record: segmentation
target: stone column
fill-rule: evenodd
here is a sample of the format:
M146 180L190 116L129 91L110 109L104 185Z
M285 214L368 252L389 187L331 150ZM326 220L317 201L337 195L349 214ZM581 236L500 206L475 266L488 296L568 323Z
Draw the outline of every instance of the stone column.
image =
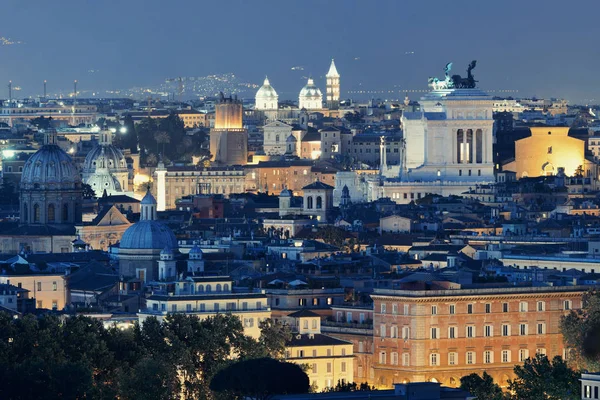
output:
M473 162L471 163L476 164L477 162L477 129L473 129L471 139L472 139L471 143L472 153L473 151L472 158Z
M450 137L451 141L451 150L452 152L451 156L452 164L456 164L457 163L456 156L457 151L456 147L457 137L457 131L454 131L454 129L452 129Z

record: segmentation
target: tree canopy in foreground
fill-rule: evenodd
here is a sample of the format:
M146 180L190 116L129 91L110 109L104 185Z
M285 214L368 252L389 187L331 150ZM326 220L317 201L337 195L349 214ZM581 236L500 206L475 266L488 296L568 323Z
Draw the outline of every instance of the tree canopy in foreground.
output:
M277 394L290 394L307 393L309 389L309 378L299 365L276 360L269 358L260 358L239 361L232 364L218 372L211 380L210 387L214 391L231 393L239 399L250 397L257 400L265 400Z

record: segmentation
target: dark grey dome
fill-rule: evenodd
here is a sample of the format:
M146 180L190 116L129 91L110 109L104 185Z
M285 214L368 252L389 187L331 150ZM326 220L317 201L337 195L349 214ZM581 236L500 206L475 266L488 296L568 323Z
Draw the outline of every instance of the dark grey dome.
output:
M78 171L69 155L56 144L46 144L28 159L24 166L21 177L21 189L80 189L82 181Z

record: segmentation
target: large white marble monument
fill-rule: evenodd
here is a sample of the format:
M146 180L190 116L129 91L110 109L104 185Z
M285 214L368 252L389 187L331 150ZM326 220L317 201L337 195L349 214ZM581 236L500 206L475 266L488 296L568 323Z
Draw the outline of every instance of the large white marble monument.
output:
M469 66L467 79L456 75L450 76L451 63L447 64L445 71L446 75L445 79L430 78L429 83L433 90L420 99L421 110L417 112L405 112L401 119L404 141L403 158L398 176L391 178L389 173L381 173L380 180L368 179L367 200L371 201L383 197L388 197L398 203L405 203L422 198L428 194L451 195L460 195L475 185L494 182L494 168L492 147L494 139L493 100L487 93L475 87L475 81L471 72L475 65L473 61ZM386 163L382 159L383 169Z

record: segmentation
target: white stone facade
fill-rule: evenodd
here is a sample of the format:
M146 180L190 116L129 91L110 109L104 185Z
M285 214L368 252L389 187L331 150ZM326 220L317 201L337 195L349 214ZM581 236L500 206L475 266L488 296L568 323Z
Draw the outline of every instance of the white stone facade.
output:
M292 134L292 126L279 121L275 121L265 125L263 129L264 130L263 143L263 149L266 155L283 155L287 152L286 142L287 138Z
M490 96L477 89L451 89L433 91L421 99L422 112L405 113L402 118L402 123L406 145L406 181L456 181L468 183L475 182L494 182L494 168L492 148L494 137L493 102Z

